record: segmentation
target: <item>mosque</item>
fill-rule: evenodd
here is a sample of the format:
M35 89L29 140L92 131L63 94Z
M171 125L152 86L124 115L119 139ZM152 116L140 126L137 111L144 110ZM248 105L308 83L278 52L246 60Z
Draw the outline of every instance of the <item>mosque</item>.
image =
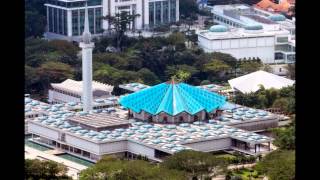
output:
M88 10L85 9L85 29L83 35L83 40L80 44L82 51L83 85L81 102L73 102L53 104L49 104L25 97L25 119L28 125L27 133L31 134L31 141L52 148L58 149L66 153L74 155L93 162L98 161L103 155L111 154L133 158L139 155L145 156L152 161L161 162L167 156L186 149L207 152L229 150L238 151L246 154L257 155L271 151L270 144L274 139L254 132L278 126L278 118L275 114L226 102L226 98L213 92L173 80L149 87L119 98L120 107L116 102L111 107L99 109L93 107L101 106L107 103L105 99L93 99L92 92L92 50L94 45L91 41L88 20Z

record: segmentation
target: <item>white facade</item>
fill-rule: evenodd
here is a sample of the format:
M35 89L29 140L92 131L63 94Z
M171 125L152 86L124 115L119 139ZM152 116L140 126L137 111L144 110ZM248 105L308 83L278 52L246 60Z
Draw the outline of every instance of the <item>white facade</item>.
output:
M49 90L48 97L48 101L51 103L56 103L77 102L81 102L83 94L83 88L82 81L77 81L69 79L68 79L61 83L51 83L51 85L52 89ZM107 98L110 97L114 87L110 85L101 83L93 80L92 84L92 88L91 90L93 94L93 99Z
M237 59L250 58L260 58L263 63L286 63L286 59L284 59L285 56L281 56L282 58L275 60L275 53L281 51L276 48L280 45L288 45L289 32L285 30L271 31L258 30L256 31L251 31L240 28L232 29L226 32L212 32L208 30L204 31L200 31L198 34L198 43L200 47L204 49L205 52L220 52L230 54ZM293 51L291 54L295 54ZM283 38L285 40L282 42Z
M90 31L93 36L100 36L105 31L109 30L111 27L107 21L100 18L103 16L110 15L112 16L123 11L127 11L131 14L139 14L140 16L136 17L135 21L130 25L130 29L135 30L147 30L152 27L173 22L179 21L179 0L100 0L93 0L88 2L89 15ZM76 41L80 40L83 29L83 24L85 4L86 0L76 0L72 1L58 0L50 0L45 4L47 13L47 31L44 36L49 39L60 39Z

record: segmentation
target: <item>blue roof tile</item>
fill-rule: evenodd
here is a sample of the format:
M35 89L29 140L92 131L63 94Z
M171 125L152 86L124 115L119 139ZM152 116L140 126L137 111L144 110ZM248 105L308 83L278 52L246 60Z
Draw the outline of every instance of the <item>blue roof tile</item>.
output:
M203 110L210 112L220 107L225 104L226 98L218 94L183 83L166 82L157 85L131 94L120 98L120 104L125 107L128 108L137 113L141 112L143 110L153 115L163 112L173 116L178 114L182 112L186 112L193 115Z

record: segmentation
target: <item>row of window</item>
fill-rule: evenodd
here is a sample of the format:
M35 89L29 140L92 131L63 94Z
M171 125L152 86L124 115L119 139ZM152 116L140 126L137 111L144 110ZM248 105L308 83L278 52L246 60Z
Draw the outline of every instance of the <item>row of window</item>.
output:
M91 33L94 34L98 34L103 32L102 25L102 8L90 8L89 10L88 8L89 24L89 28ZM82 34L84 29L84 24L85 10L83 9L79 9L77 10L73 10L72 13L72 35L74 36L78 36Z
M48 27L48 31L51 32L64 35L67 35L67 12L66 10L49 7L48 8L48 18L47 16L48 23L47 21Z
M176 20L176 1L174 0L169 0L167 1L161 1L153 2L149 2L149 25L152 26L164 23L175 22Z
M214 14L213 17L215 20L222 22L229 25L233 27L239 27L237 28L241 27L241 25L232 21L231 21L227 19Z

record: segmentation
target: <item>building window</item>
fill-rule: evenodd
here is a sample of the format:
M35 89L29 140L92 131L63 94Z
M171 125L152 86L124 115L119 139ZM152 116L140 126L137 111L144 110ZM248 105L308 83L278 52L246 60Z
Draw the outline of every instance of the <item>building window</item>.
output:
M284 43L288 42L288 37L277 37L277 42L280 43Z
M156 7L155 14L155 24L161 24L161 1L157 1L156 3L155 1L155 9Z
M95 11L95 23L96 33L101 33L103 32L102 25L102 15L101 11L102 13L102 8L96 8Z
M79 34L79 28L78 30L79 26L78 15L79 11L77 10L73 10L72 13L72 35L74 36L78 36Z
M176 0L170 0L170 22L175 22L176 20Z
M149 2L149 25L152 26L154 25L154 2Z
M169 21L169 10L168 7L169 9L168 5L168 1L162 1L163 13L163 23L168 23Z
M283 60L284 58L284 54L279 52L276 52L275 55L275 60Z

